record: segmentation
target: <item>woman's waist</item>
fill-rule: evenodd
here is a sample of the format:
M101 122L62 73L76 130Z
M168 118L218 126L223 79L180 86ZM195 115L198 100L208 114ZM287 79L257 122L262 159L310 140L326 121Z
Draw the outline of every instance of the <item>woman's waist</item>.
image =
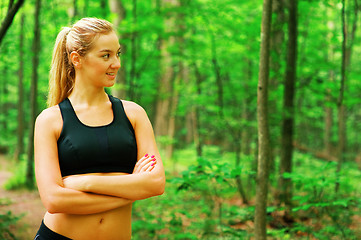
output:
M122 207L101 213L85 215L65 214L59 213L55 214L45 213L44 220L45 225L53 231L60 234L76 240L89 239L130 239L131 233L131 218L132 204L129 204Z

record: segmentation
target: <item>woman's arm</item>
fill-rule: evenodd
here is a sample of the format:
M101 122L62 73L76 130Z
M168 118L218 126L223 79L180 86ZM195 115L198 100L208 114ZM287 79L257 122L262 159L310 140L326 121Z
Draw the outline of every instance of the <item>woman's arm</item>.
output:
M118 197L135 200L143 199L163 194L165 186L165 176L162 161L157 148L155 140L152 126L144 109L132 102L124 102L125 109L128 117L132 123L136 135L138 152L138 159L146 154L155 155L156 163L151 171L145 171L137 172L138 168L143 167L136 164L135 173L128 175L104 176L96 176L92 175L80 176L71 176L66 180L68 181L67 186L81 191ZM139 161L141 163L147 160Z
M58 161L57 140L61 130L62 122L59 108L53 107L43 111L38 117L36 121L35 128L34 144L35 170L39 192L43 203L48 212L53 213L86 214L98 213L116 208L132 203L134 201L126 199L81 192L73 189L64 188Z

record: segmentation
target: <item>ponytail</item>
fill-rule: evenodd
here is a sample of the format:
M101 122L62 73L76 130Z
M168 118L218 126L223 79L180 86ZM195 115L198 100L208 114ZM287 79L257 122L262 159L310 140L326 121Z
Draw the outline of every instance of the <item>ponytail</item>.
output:
M74 71L75 71L69 58L69 52L67 51L66 42L67 36L71 28L65 27L59 33L56 40L53 52L50 74L49 84L48 105L50 107L56 105L68 97L72 90L74 85L74 78L75 76Z

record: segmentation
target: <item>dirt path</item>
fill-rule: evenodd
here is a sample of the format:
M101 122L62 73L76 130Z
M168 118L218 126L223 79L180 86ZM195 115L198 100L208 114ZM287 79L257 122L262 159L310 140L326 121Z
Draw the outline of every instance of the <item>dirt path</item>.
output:
M17 190L19 191L8 191L4 190L3 185L12 175L11 171L8 169L11 169L11 163L8 162L3 155L0 155L0 198L10 200L11 204L7 206L0 207L0 212L3 213L7 211L11 211L15 215L23 214L23 216L17 223L13 228L13 232L18 239L23 240L29 240L33 239L42 219L45 212L45 209L42 204L39 196L37 191Z

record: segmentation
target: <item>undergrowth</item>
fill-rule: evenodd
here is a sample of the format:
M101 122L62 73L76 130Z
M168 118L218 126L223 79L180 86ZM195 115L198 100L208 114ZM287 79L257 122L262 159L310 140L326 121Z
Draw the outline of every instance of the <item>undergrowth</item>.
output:
M155 239L159 240L196 239L253 239L253 230L255 186L254 156L241 156L240 166L235 166L235 154L227 152L222 153L218 147L212 146L206 146L202 158L197 158L195 151L191 148L176 151L173 159L164 160L167 179L166 190L164 195L134 202L133 217L133 239ZM361 172L354 163L346 162L338 176L336 172L336 163L319 160L307 154L294 152L293 173L286 173L284 177L292 179L293 185L293 206L291 210L292 221L288 222L284 219L284 207L279 205L274 197L279 176L276 170L270 173L270 183L267 212L268 234L268 239L361 239L360 226L353 218L360 214L360 210ZM21 161L12 177L6 184L6 189L23 188L25 181L26 161ZM0 218L0 232L5 232L18 218L10 213L1 213ZM236 181L237 175L241 178L249 203L248 205L243 203L239 194ZM335 184L339 183L339 191L335 192ZM276 160L275 169L279 169ZM9 239L11 233L6 233Z
M7 240L17 240L12 229L12 228L22 216L16 215L15 215L10 211L0 211L0 239ZM11 201L7 199L0 198L0 209L5 206L11 204Z
M139 201L134 204L133 217L133 231L135 240L140 239L251 239L253 235L254 201L255 193L254 171L252 171L253 158L249 156L243 156L241 160L241 167L235 168L235 156L231 153L221 154L218 147L206 147L203 158L197 158L191 149L186 149L175 153L176 158L164 163L167 170L167 182L165 194L161 196ZM336 163L319 160L308 155L295 152L294 172L284 176L293 180L293 201L292 216L294 220L290 223L284 222L284 207L278 205L273 197L273 192L270 190L267 212L268 230L268 239L360 239L360 234L351 227L353 223L352 217L360 214L360 187L361 173L353 163L345 163L340 174L336 176ZM245 205L241 200L237 190L235 176L240 175L250 201L250 205ZM275 173L270 174L270 189L277 188L276 184L279 176ZM337 181L340 185L340 190L336 193L334 188Z
M29 186L26 179L27 163L26 159L26 155L22 155L20 160L16 163L12 163L11 169L9 169L13 174L5 183L3 187L7 190L14 190L25 189L34 190L36 186ZM35 174L33 174L34 176L34 183L36 182L35 178Z

